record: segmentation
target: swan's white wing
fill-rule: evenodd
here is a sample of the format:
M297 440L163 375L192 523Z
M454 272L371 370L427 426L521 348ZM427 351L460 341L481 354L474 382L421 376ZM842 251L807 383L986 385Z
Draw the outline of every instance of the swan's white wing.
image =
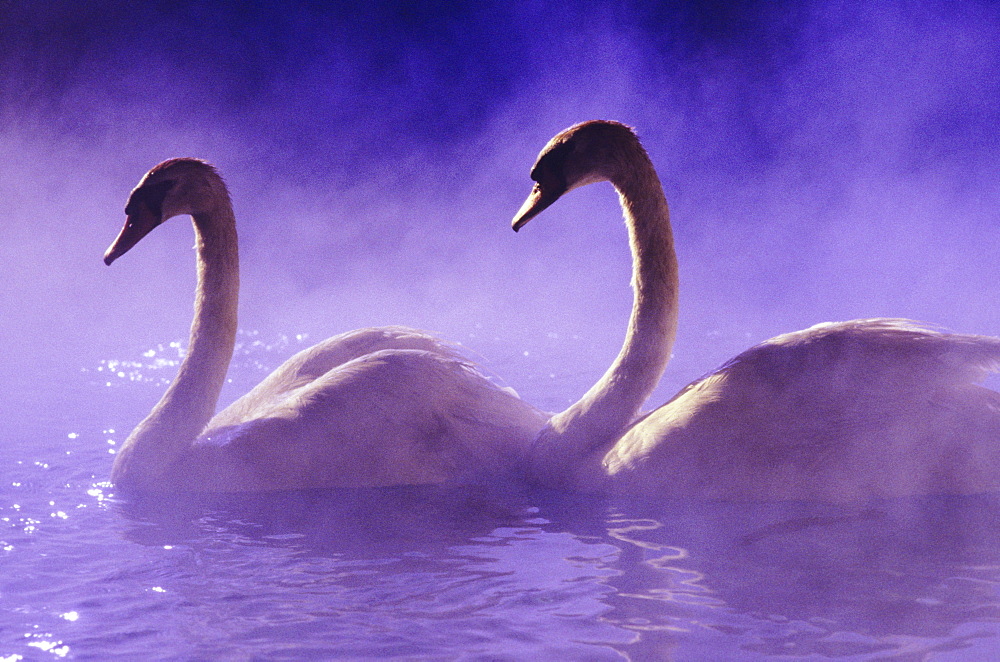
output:
M465 362L425 350L382 350L359 357L294 390L251 421L207 432L191 451L204 457L183 463L187 466L206 467L207 473L198 480L213 483L213 490L463 483L502 473L519 463L527 447L547 417L482 376ZM245 477L241 485L227 489L228 475Z
M457 357L456 348L424 332L400 326L359 329L331 337L295 354L246 394L217 414L208 425L208 429L223 427L262 417L268 411L287 399L290 394L322 377L338 367L358 358L378 351L390 349L411 349L425 351L447 357Z
M885 494L975 490L1000 474L1000 417L1000 395L977 385L987 373L1000 367L1000 339L940 332L905 320L862 320L824 325L777 337L746 351L716 371L684 388L676 397L638 422L604 458L609 472L660 483L679 492L739 496L834 499L858 490ZM943 481L955 488L938 490L924 484L929 480Z
M857 380L862 377L878 380L892 379L899 386L922 388L928 383L979 383L990 372L1000 370L1000 338L948 333L906 319L869 319L816 325L808 329L775 337L742 353L719 370L741 378L757 379L769 382L777 389L788 388L806 378L825 381L834 389L843 378L852 389L862 385Z

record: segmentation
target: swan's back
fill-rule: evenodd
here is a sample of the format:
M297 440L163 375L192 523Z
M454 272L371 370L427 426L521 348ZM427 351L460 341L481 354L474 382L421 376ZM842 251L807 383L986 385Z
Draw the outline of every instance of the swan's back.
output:
M419 349L383 349L359 356L269 402L249 420L208 430L189 450L190 457L180 463L186 473L171 478L179 483L219 492L319 487L362 487L427 484L459 484L503 479L521 463L529 445L546 417L508 390L491 383L470 363L438 352Z
M394 349L422 350L460 361L461 356L452 345L424 332L403 326L387 326L358 329L331 337L297 353L285 362L255 387L216 415L209 423L208 429L232 425L261 416L268 410L285 400L289 394L318 379L335 369L357 358L383 350Z
M879 319L826 324L779 336L745 351L719 369L686 387L673 399L640 421L604 459L611 473L658 484L655 490L729 498L855 500L872 496L993 491L1000 488L1000 395L979 385L987 373L1000 368L1000 338L943 333L909 321ZM628 470L645 464L643 471Z
M842 387L855 388L866 385L856 380L866 373L885 379L891 377L897 387L923 388L928 382L954 383L959 382L980 383L989 372L1000 370L1000 338L946 333L906 319L871 319L819 324L804 330L781 335L746 350L716 371L728 373L735 379L767 381L777 389L785 389L802 381L819 381L836 390Z

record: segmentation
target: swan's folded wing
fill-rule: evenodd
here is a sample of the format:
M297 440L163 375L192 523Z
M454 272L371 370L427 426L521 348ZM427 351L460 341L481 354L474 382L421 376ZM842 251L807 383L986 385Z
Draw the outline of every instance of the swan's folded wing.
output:
M521 461L521 455L544 421L544 415L483 378L462 361L421 350L382 350L355 359L286 395L255 419L219 432L210 430L197 446L199 452L216 456L218 466L228 466L227 472L246 475L262 489L310 487L345 487L461 483L510 470Z
M949 333L905 319L870 319L820 324L804 330L777 336L743 352L717 371L733 375L736 379L769 381L777 390L793 387L805 378L825 383L828 389L844 385L852 389L891 382L898 388L908 384L921 389L929 383L980 383L988 373L1000 370L1000 338Z
M378 351L390 349L410 349L426 351L447 357L458 358L457 350L446 342L421 331L400 326L359 329L331 337L293 355L250 391L217 414L209 424L210 428L225 427L266 416L268 412L305 387L348 362Z
M950 491L973 491L992 484L990 475L1000 475L995 452L988 452L1000 439L1000 395L975 383L1000 364L1000 339L948 334L900 320L864 320L819 326L778 337L746 351L716 371L684 388L676 397L638 422L604 459L611 474L631 474L641 465L657 467L641 471L667 487L694 493L733 496L836 499L841 495L927 493L926 481L947 481Z

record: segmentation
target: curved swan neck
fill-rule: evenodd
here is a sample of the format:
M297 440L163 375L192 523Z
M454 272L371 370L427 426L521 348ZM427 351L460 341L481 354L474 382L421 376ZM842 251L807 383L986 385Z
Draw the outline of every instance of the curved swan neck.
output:
M237 326L239 275L237 239L234 214L228 195L219 179L220 191L210 211L192 216L196 237L197 280L194 313L187 353L173 382L151 412L135 429L117 453L111 479L116 483L126 479L129 483L149 486L157 480L203 431L214 413L233 351Z
M198 275L194 308L194 317L190 332L188 352L179 369L177 376L160 403L171 399L180 415L190 419L190 427L197 427L194 438L202 431L214 413L233 352L237 327L239 278L237 239L234 216L227 199L227 204L212 214L200 214L192 217L196 236L197 271Z
M624 151L619 175L611 178L619 196L629 234L633 263L633 282L634 301L625 341L619 354L605 374L580 400L553 418L550 424L551 431L571 444L570 451L586 453L603 452L621 436L631 423L642 405L655 388L668 362L676 333L679 285L677 264L667 204L656 171L644 149L636 141Z

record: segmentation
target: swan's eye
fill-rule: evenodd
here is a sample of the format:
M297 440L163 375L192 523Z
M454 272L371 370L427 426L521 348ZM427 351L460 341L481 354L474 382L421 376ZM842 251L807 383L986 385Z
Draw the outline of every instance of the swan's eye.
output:
M548 163L541 161L532 169L530 176L532 180L538 184L544 184L554 179L554 174Z
M139 204L145 205L156 217L162 216L162 208L164 200L167 194L174 185L175 181L167 180L141 186L132 193L125 210L127 215L131 215L139 211Z

